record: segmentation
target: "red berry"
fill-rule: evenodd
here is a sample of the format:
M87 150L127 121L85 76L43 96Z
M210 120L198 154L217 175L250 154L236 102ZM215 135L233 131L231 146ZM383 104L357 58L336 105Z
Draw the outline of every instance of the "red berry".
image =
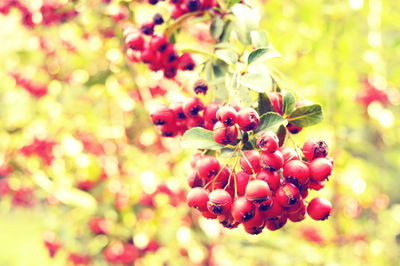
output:
M255 130L259 125L260 121L258 113L255 110L251 108L244 108L246 109L241 109L237 114L237 123L240 127L242 130L247 131Z
M264 170L274 171L279 169L282 168L283 164L283 157L282 153L278 150L277 150L273 153L266 153L262 152L260 159L260 162L261 168L266 169Z
M229 214L232 206L232 198L230 194L226 191L222 189L216 189L209 194L209 200L207 204L207 207L209 211L217 215L225 215Z
M258 151L254 150L248 150L250 151L245 151L243 156L241 157L240 162L241 167L245 173L246 172L247 174L251 174L259 172L261 168L260 167L260 154Z
M289 122L286 126L286 127L290 133L295 134L299 133L303 128L297 126L292 123Z
M265 132L257 138L257 140L256 144L259 148L267 153L272 153L276 151L278 149L279 145L279 140L276 134L272 132Z
M173 124L174 120L174 116L173 111L166 106L162 105L163 106L160 106L152 112L151 112L150 116L152 121L155 125L160 125Z
M277 218L283 215L284 211L284 210L280 204L278 202L276 198L277 197L273 197L272 199L272 203L270 208L269 209L265 211L261 211L261 212L266 219Z
M311 161L317 158L322 157L326 157L328 153L328 146L325 141L319 139L313 138L305 142L302 149L303 151L304 156L306 157L308 161Z
M163 52L167 49L168 45L168 41L166 37L164 36L152 36L151 40L150 41L150 48L155 51Z
M313 219L316 220L324 220L328 218L331 213L332 209L332 206L329 200L326 199L321 197L317 197L317 198L312 199L308 205L307 210L308 215Z
M254 217L256 208L255 205L244 197L240 197L234 201L232 206L232 210L231 212L233 217L237 222L242 223L248 221Z
M323 181L315 181L311 179L310 180L308 184L308 188L314 190L318 191L323 188L324 188L325 185Z
M184 114L182 106L182 102L172 102L169 107L172 111L174 115L174 119L177 120L185 120L186 118L185 114Z
M193 89L196 94L201 94L205 95L206 94L208 90L208 86L206 82L207 81L201 80L199 80L195 82L194 87Z
M207 203L209 199L209 193L204 188L196 187L197 188L192 188L187 195L187 200L188 206L196 209L202 212L207 210Z
M216 142L222 145L225 145L233 143L237 138L238 136L238 131L236 127L234 126L226 126L220 122L218 122L214 125L213 130L213 135L215 142Z
M207 122L211 122L213 125L218 121L216 117L216 114L219 109L219 104L215 103L210 103L205 106L203 114L204 120Z
M183 53L179 59L179 69L184 70L193 70L195 66L195 63L193 59L190 54L186 53Z
M141 34L135 33L131 33L127 35L125 39L125 43L126 47L135 50L143 50L144 48L144 39Z
M291 161L294 160L300 160L300 159L296 151L292 148L285 146L280 148L279 147L279 152L280 150L282 154L284 159L284 164L286 164Z
M227 126L233 126L235 123L236 125L237 117L237 113L235 109L233 107L225 105L225 106L220 107L216 114L217 119Z
M204 157L198 160L196 164L197 171L200 179L209 179L216 175L219 171L220 169L220 165L218 161L215 157L209 156L204 156Z
M162 125L159 127L161 135L164 137L173 137L177 136L178 132L178 129L176 125L172 125L166 124L168 125Z
M284 183L276 192L276 199L281 206L284 207L289 207L297 203L300 199L300 193L297 187L294 185L290 183Z
M227 184L229 180L230 176L233 180L233 175L232 171L228 166L224 166L222 170L220 170L220 173L215 178L213 182L213 188L224 188Z
M270 231L274 231L279 229L283 227L286 224L287 220L287 216L284 216L284 215L279 218L271 219L266 220L266 226Z
M268 183L269 186L272 191L276 191L279 188L280 184L280 175L277 171L269 172L271 171L262 170L256 174L256 179L263 180Z
M260 211L256 210L254 217L247 221L243 222L243 226L246 232L250 234L257 234L261 233L265 226L265 222L266 224L264 217L261 213Z
M303 207L301 208L297 211L293 213L290 213L287 215L289 220L291 220L293 222L299 222L305 219L306 209L307 208Z
M271 92L269 93L268 94L269 98L274 108L274 110L275 112L281 114L279 115L283 115L282 99L282 95L279 93L275 92Z
M217 214L216 216L213 212L212 214L208 209L206 211L202 211L201 213L204 218L211 219L215 219L217 218Z
M231 216L233 215L228 214L226 215L219 215L218 218L219 222L226 228L232 229L237 227L239 224L239 223L235 221L235 219Z
M148 23L146 23L142 25L140 29L143 34L148 35L152 35L154 31L154 23L152 22Z
M191 170L189 174L187 180L189 187L193 188L198 187L203 187L205 184L204 179L200 179L198 176L196 171L195 170Z
M318 182L323 181L328 178L332 171L332 164L330 160L326 158L317 158L311 162L310 167L309 165L310 171L311 179Z
M189 128L196 127L203 127L204 125L204 121L203 117L199 114L198 115L190 117L188 117L187 121L187 125Z
M245 194L246 187L249 181L250 177L249 175L242 171L236 174L236 178L237 192L238 196L244 196Z
M268 185L265 181L261 180L254 180L249 182L246 188L245 197L252 202L258 205L261 210L265 210L269 208L272 202L271 201L271 196L272 194Z
M306 164L299 160L292 160L285 165L283 169L283 176L284 176L286 180L294 184L299 187L305 184L306 184L309 179L310 173L308 166Z
M200 99L196 97L191 97L186 100L183 105L183 111L186 116L191 117L197 116L200 111L204 109L204 105Z

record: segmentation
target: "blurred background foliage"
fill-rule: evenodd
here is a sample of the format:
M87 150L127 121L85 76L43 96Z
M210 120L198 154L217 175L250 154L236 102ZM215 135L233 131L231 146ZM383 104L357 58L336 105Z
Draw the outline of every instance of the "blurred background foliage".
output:
M178 150L180 140L160 139L148 118L148 107L162 100L158 97L175 98L183 82L192 74L181 73L176 81L166 80L158 73L152 73L140 64L134 65L128 62L124 53L121 22L113 16L123 8L131 22L141 24L157 11L145 2L85 0L80 1L54 1L66 5L73 5L78 14L64 23L28 27L21 23L21 13L15 9L0 15L0 94L0 250L0 265L79 265L70 255L88 256L93 265L109 265L102 258L103 248L118 240L131 241L140 249L140 255L134 265L395 265L400 257L400 200L398 175L400 168L400 136L399 132L400 36L399 24L400 2L389 0L306 0L302 1L272 0L256 2L262 14L262 28L267 30L270 41L283 57L268 63L281 72L287 85L311 100L322 104L325 117L323 123L303 130L296 138L299 144L316 135L326 139L335 162L334 173L325 190L317 193L332 200L334 207L333 216L324 223L309 219L297 224L291 223L281 230L253 236L238 230L225 230L216 222L199 217L185 205L186 175L190 169L189 160L193 151ZM177 40L186 45L196 45L196 38L207 38L208 24L199 22L186 25ZM111 224L108 235L94 235L87 224L94 217L105 217ZM43 242L54 237L48 232L54 232L62 247L53 259ZM43 1L21 1L36 11ZM163 6L162 13L169 10Z

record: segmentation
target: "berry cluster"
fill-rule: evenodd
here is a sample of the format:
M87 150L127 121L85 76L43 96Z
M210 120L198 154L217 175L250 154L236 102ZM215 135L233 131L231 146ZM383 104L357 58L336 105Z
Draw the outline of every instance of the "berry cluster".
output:
M46 85L44 84L39 84L35 83L31 80L25 78L20 75L21 74L15 73L11 73L10 75L15 79L16 85L21 87L25 89L27 91L33 96L37 98L43 97L44 96L48 93L48 89Z
M186 53L179 55L175 49L173 44L169 42L166 36L154 34L154 26L164 23L160 15L156 14L153 19L153 22L142 25L140 31L136 28L132 26L128 27L124 30L125 43L128 58L133 62L142 62L149 65L149 68L153 71L157 71L162 70L166 78L174 78L177 74L177 70L193 70L196 64L190 54Z
M58 144L55 142L46 140L42 140L35 138L33 142L32 143L21 148L20 151L23 155L28 157L34 155L36 155L40 157L46 165L51 165L54 159L53 151L53 147Z
M273 132L264 132L256 140L257 149L244 151L235 164L239 161L242 171L235 173L235 166L223 165L213 156L209 155L195 154L191 162L193 170L188 177L188 182L191 188L187 196L188 205L200 211L203 216L210 219L218 219L223 226L229 228L235 228L241 223L248 234L260 234L265 227L272 231L284 226L288 219L293 222L303 221L307 212L313 220L326 220L330 214L332 207L329 201L323 198L314 198L307 205L305 200L308 195L308 189L319 190L324 187L324 182L330 176L333 165L332 161L327 158L328 147L323 140L311 139L305 143L302 149L304 157L303 160L295 149L284 146L279 147L278 137Z
M172 102L169 107L163 105L154 110L150 115L152 122L159 127L161 135L165 137L174 137L179 134L181 135L187 130L193 127L203 127L207 129L212 129L217 121L216 118L216 113L219 108L219 104L215 103L210 103L205 106L203 102L197 97L191 97L182 102Z
M35 11L31 10L28 6L23 3L23 1L15 0L3 0L0 6L0 14L8 14L13 6L21 12L22 24L27 27L31 28L38 25L49 26L62 23L68 20L73 18L78 15L78 11L73 8L67 8L65 4L59 4L54 2L44 1L44 2L38 11L39 11L40 16L37 16L37 19L34 18Z
M172 15L171 15L173 19L176 19L187 13L191 12L202 11L210 9L214 7L217 7L218 5L217 1L211 0L171 0L169 1L174 7L172 11ZM161 0L148 0L149 4L155 5Z

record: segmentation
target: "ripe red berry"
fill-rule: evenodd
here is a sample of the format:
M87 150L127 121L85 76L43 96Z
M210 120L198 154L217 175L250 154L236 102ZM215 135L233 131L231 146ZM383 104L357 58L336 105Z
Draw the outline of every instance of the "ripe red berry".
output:
M234 126L226 126L220 122L218 122L214 125L213 130L213 137L215 141L216 142L222 145L225 145L233 143L237 138L238 136L238 131L236 127Z
M191 170L187 178L187 180L189 187L193 188L198 187L203 187L205 184L204 179L200 179L198 176L197 172L195 170Z
M240 163L242 170L248 174L251 174L259 172L261 168L260 167L260 154L258 151L254 150L248 150L250 151L245 151L243 156L241 157L240 162Z
M287 216L284 215L278 218L272 219L267 219L266 222L266 226L270 231L274 231L279 229L283 227L287 222Z
M323 181L315 181L311 179L310 179L308 184L308 188L314 190L318 191L324 187L325 185Z
M179 131L176 125L172 124L165 124L167 125L163 125L159 126L160 134L164 137L176 137L179 132Z
M283 207L289 207L297 203L300 199L300 193L297 187L294 185L290 183L284 183L276 192L276 199L279 204Z
M267 94L274 108L274 110L275 112L281 114L279 115L283 115L282 95L279 93L275 92L271 92Z
M260 162L261 168L266 169L264 170L274 171L279 169L282 168L283 164L283 157L282 153L278 150L277 150L273 153L266 153L262 152L260 158Z
M321 197L318 197L311 200L307 207L307 212L310 217L315 220L324 220L328 218L331 213L332 210L332 206L329 200L326 199Z
M137 33L131 33L127 35L125 39L125 43L126 47L135 50L143 50L144 46L144 40L143 36Z
M240 171L240 172L236 174L236 180L237 192L238 196L244 196L245 194L246 187L249 181L250 177L248 174L242 171Z
M209 193L204 188L196 187L197 188L192 188L187 195L187 203L189 207L194 208L202 212L206 211L207 209L207 203L209 199Z
M323 181L328 178L332 171L333 166L330 160L326 158L317 158L311 162L310 167L309 165L310 171L311 179L315 181Z
M190 117L187 118L187 125L189 128L196 127L203 127L204 125L204 121L203 117L199 114L198 115Z
M189 11L192 12L199 10L201 6L201 4L200 0L186 0L186 6Z
M186 116L191 117L197 116L200 111L204 109L204 105L200 99L196 97L191 97L186 100L183 105L183 111Z
M257 140L256 144L259 148L267 153L272 153L276 151L278 149L279 145L279 140L276 134L272 132L265 132L257 138Z
M202 211L201 213L204 218L211 219L215 219L217 218L217 214L216 216L213 212L212 214L208 209L206 211Z
M256 210L254 217L247 221L243 222L243 226L246 232L250 234L260 234L263 230L265 226L265 222L266 224L264 217L261 213L260 211Z
M231 212L233 217L237 222L242 223L248 221L254 217L256 208L255 205L244 197L240 197L234 201L232 206L232 210Z
M200 179L209 179L216 175L219 171L220 169L220 165L218 161L215 157L211 156L203 156L205 157L199 159L196 164L197 171Z
M185 114L184 114L182 106L182 102L172 102L169 107L172 111L174 115L174 119L177 120L183 120L183 122L186 118Z
M256 179L262 180L268 183L269 187L272 191L276 191L279 188L280 184L280 175L277 171L269 172L271 171L262 170L256 174Z
M150 41L150 48L154 51L164 52L167 48L169 43L168 42L167 38L164 36L152 36L151 40Z
M235 123L236 125L237 117L237 113L235 109L233 107L225 105L225 106L220 107L216 114L217 119L227 126L233 126Z
M222 189L216 189L209 194L209 200L207 204L207 207L209 211L217 215L226 215L230 213L232 205L232 198L230 194L226 191Z
M291 161L294 160L300 160L300 159L296 151L292 148L286 146L282 146L284 147L279 148L279 152L280 150L282 154L284 159L284 164L286 164Z
M151 112L150 116L152 121L155 125L160 125L173 124L174 120L174 116L173 111L166 106L162 105L163 106L160 106L152 112Z
M308 167L306 164L299 160L292 160L285 165L283 169L283 175L287 181L292 183L299 187L305 184L306 184L309 179L310 175L310 172Z
M185 53L180 56L182 57L179 57L179 69L184 70L193 70L195 66L195 63L193 59L190 54L186 53Z
M249 131L254 130L259 126L260 120L257 111L251 108L244 108L246 109L241 109L237 114L237 123L243 131Z
M259 209L264 211L265 210L269 209L272 203L271 198L272 194L268 185L265 181L261 180L254 180L249 182L246 188L245 197L250 201L258 205Z
M143 34L148 35L152 35L154 32L154 23L152 22L148 23L146 23L142 25L140 29Z
M284 211L284 210L280 204L278 202L276 198L277 197L273 197L271 206L268 210L264 211L262 211L260 210L263 215L266 219L277 218L283 215Z
M303 151L304 156L306 157L308 161L311 161L317 158L322 157L326 157L328 153L328 146L325 141L319 139L313 138L305 142L302 149Z
M286 127L290 133L295 134L299 133L303 128L297 126L292 123L289 122L286 126Z
M226 228L231 229L236 228L239 224L239 223L235 221L235 219L231 216L233 215L228 214L226 215L219 215L218 218L219 222Z
M204 119L206 122L210 122L214 124L218 121L216 117L216 114L219 109L219 104L215 103L210 103L205 106L203 114Z
M292 221L293 222L299 222L305 219L306 212L306 208L304 207L301 208L295 212L291 213L288 213L288 219Z
M215 178L213 182L213 188L224 188L227 184L229 181L230 176L233 180L233 175L232 171L228 166L224 166L222 170L220 170L220 173Z

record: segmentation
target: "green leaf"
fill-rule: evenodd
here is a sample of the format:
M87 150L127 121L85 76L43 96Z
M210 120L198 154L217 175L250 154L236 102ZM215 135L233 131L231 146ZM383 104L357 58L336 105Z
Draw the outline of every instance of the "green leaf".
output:
M250 107L252 104L252 98L250 92L248 88L243 86L240 86L239 88L239 92L241 103L243 106L244 107Z
M216 51L216 55L217 55L219 59L223 61L229 65L235 64L238 60L238 56L237 55L233 50L229 49L221 49Z
M219 40L224 30L224 26L225 26L224 22L221 18L217 16L218 17L214 17L210 26L210 31L212 36L214 40Z
M256 48L267 47L268 45L268 38L266 32L262 31L254 30L256 31L251 31L250 34L251 44Z
M258 96L258 111L259 115L262 115L267 112L274 111L273 105L272 104L267 94L265 93L259 93Z
M248 73L240 77L240 79L239 83L244 86L256 91L260 93L266 92L271 90L272 86L272 80L269 74L263 73Z
M286 124L287 121L283 117L278 114L274 112L266 112L268 113L264 113L260 118L260 124L256 131L256 132L260 132L267 129L273 130L274 128L284 124Z
M244 44L250 44L250 32L257 29L259 25L260 18L259 14L252 9L248 6L244 4L235 4L231 9L233 14L235 17L235 25L234 29L240 41Z
M283 97L283 110L285 115L287 115L291 113L294 109L295 105L295 98L292 93L288 92L286 92Z
M299 127L306 127L311 126L317 124L322 121L323 117L322 109L320 105L316 104L312 104L314 105L302 106L296 109L291 113L289 119L288 117L288 121Z
M281 125L278 130L277 133L277 134L279 141L279 146L282 146L284 143L286 136L287 131L285 126L283 125Z
M274 48L270 47L266 48L259 48L251 52L248 57L248 64L255 63L253 62L262 63L272 58L279 57L281 57L280 53L275 50Z
M183 136L181 144L183 148L192 148L201 149L216 150L221 149L225 146L219 144L214 141L213 136L213 132L200 127L195 127L185 132Z
M250 64L254 62L261 57L262 57L263 54L267 53L268 49L266 48L260 48L258 49L257 49L251 52L248 57L248 64Z
M231 7L236 4L242 1L240 0L227 0L228 6L229 7Z

